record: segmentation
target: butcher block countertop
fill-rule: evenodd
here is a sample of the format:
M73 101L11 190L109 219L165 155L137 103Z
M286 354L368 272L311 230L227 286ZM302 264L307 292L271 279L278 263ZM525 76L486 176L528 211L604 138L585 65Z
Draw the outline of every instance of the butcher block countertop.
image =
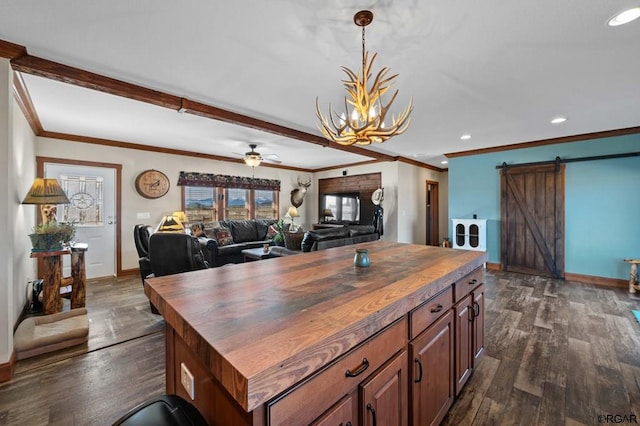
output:
M301 254L148 279L145 286L145 293L162 314L166 322L184 341L242 408L249 412L291 387L408 313L417 306L486 262L486 253L427 246L377 241ZM368 248L371 265L367 268L357 268L352 264L356 248Z

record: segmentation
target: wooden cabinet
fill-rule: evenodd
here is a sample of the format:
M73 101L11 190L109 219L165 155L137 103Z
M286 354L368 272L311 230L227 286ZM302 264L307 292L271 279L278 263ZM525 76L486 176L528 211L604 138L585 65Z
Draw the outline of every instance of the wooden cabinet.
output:
M452 219L453 229L453 243L452 247L456 249L461 249L481 251L486 251L486 219Z
M408 426L408 400L407 396L408 384L407 352L403 351L375 374L360 385L360 393L361 397L360 410L362 420L361 424L365 426Z
M454 324L453 311L449 309L434 323L410 343L411 378L410 391L412 425L438 425L454 402Z
M442 420L475 367L484 347L484 274L482 266L487 254L416 246L407 251L398 243L365 243L382 260L402 253L402 262L377 262L374 268L354 272L351 262L344 262L345 256L352 256L352 248L337 248L308 254L312 268L302 274L299 263L292 257L273 260L270 271L280 279L273 278L268 284L256 279L255 262L238 266L247 297L225 297L220 283L239 283L237 276L230 282L222 268L175 275L171 286L161 279L149 279L145 290L166 318L167 391L187 398L212 425L267 426L286 425L341 426L356 425L381 426L435 425ZM205 308L194 309L192 305L204 299L174 299L177 287L193 289L219 302L214 303L220 319ZM183 370L188 370L194 378L192 400L181 382ZM250 315L241 310L250 304L262 308ZM233 313L242 312L241 320L226 326ZM341 288L335 288L333 282L341 282ZM334 292L328 300L327 291Z
M354 426L358 425L358 420L357 422L358 415L357 392L354 391L352 394L348 395L343 398L326 412L319 418L310 425L312 426Z
M480 284L473 289L459 301L454 305L455 319L455 333L456 353L455 355L456 395L458 395L468 380L478 360L484 351L484 285Z
M375 378L382 377L396 367L390 365L391 360L397 359L394 355L404 350L407 344L408 324L406 318L402 318L375 335L358 347L301 383L280 397L267 404L268 425L306 425L324 418L334 416L328 412L334 411L336 402L345 396L358 391L362 383L368 383ZM401 378L404 382L406 405L406 354L403 374ZM376 383L383 379L377 378Z

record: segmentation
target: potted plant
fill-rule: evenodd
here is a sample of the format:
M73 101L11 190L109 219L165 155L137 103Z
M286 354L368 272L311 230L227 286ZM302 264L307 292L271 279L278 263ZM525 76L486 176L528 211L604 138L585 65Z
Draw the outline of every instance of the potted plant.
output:
M61 250L64 244L72 240L75 235L76 227L74 223L68 222L61 223L57 222L50 222L46 223L42 223L32 228L33 232L29 234L32 244L32 252L41 252Z
M273 244L277 246L284 246L284 221L281 217L274 225L275 228L277 232L275 236L272 239Z

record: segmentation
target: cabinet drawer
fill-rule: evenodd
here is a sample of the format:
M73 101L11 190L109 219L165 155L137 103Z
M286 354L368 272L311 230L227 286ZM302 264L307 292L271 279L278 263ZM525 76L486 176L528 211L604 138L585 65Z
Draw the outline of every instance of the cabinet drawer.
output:
M413 339L434 322L449 309L452 307L453 301L453 287L449 287L439 294L432 298L413 310L410 315L410 339Z
M480 267L461 279L455 282L454 287L454 303L455 303L462 299L474 289L480 285L484 283L484 268Z
M407 345L408 323L405 316L349 352L330 365L287 393L272 402L268 403L268 425L305 425L310 423L324 412L345 395L349 394L366 378L374 372L395 354ZM347 371L352 377L348 377Z

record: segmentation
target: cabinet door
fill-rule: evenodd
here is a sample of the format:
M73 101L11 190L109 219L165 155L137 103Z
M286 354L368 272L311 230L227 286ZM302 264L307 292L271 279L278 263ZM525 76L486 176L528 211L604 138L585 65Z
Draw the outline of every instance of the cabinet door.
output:
M437 425L443 419L454 400L454 331L453 333L454 319L453 311L449 310L434 323L410 343L411 365L411 382L412 425Z
M357 426L357 395L355 391L351 395L347 395L325 413L319 418L310 425L312 426Z
M454 307L455 315L455 324L456 360L455 364L456 386L456 395L458 395L469 378L471 374L473 364L472 363L473 357L472 353L473 311L472 300L471 295L467 295Z
M388 362L375 374L360 385L360 393L361 397L360 410L363 426L406 426L408 422L408 406L407 395L408 391L407 364L407 351L405 350Z
M484 284L473 291L474 309L473 332L473 367L475 367L479 359L484 352Z

